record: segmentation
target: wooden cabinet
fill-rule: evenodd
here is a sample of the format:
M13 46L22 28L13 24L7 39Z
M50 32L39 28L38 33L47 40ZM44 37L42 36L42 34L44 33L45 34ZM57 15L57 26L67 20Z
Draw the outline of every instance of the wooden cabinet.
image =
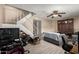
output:
M73 19L67 19L65 20L60 20L56 23L58 23L58 32L62 33L69 34L74 32Z

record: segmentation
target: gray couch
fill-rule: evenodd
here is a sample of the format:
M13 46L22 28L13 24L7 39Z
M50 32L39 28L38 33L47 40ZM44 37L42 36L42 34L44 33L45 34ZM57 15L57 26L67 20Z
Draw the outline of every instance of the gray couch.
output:
M50 32L43 32L43 36L45 41L49 42L56 45L62 45L62 41L61 34L60 33Z

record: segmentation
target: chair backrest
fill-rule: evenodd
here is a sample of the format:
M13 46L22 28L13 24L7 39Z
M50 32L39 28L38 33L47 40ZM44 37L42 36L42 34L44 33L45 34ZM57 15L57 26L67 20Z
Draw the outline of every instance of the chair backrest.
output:
M79 42L79 31L78 33L78 44Z
M66 42L63 36L62 37L63 44L62 47L65 51L70 52L70 51L73 47L73 46L67 43Z
M66 35L65 34L61 34L63 44L69 43L67 41L68 39Z
M62 39L63 45L66 44L64 37L62 35Z

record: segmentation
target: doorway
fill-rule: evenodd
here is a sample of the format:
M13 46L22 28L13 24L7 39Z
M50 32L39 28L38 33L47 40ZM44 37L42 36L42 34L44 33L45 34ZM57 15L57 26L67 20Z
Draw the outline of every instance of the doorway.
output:
M40 38L41 34L41 21L39 20L34 20L33 23L33 32L34 36L39 36Z

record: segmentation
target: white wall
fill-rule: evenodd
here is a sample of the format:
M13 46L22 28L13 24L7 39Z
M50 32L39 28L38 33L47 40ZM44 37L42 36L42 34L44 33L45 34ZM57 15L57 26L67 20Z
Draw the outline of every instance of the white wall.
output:
M16 23L18 21L16 20L20 20L17 18L21 16L23 11L20 10L9 6L5 6L5 23Z
M23 14L23 11L16 8L5 5L0 5L0 23L8 23L12 24L13 23L17 23L15 22L20 19L17 18Z
M54 32L58 32L58 29L57 20L52 20L52 31Z
M74 32L75 32L79 31L79 16L78 16L74 18Z
M53 20L42 20L42 32L57 32L57 21Z
M4 19L3 14L3 5L0 5L0 23L3 23L4 20L3 17Z
M0 28L20 28L15 24L0 24Z

